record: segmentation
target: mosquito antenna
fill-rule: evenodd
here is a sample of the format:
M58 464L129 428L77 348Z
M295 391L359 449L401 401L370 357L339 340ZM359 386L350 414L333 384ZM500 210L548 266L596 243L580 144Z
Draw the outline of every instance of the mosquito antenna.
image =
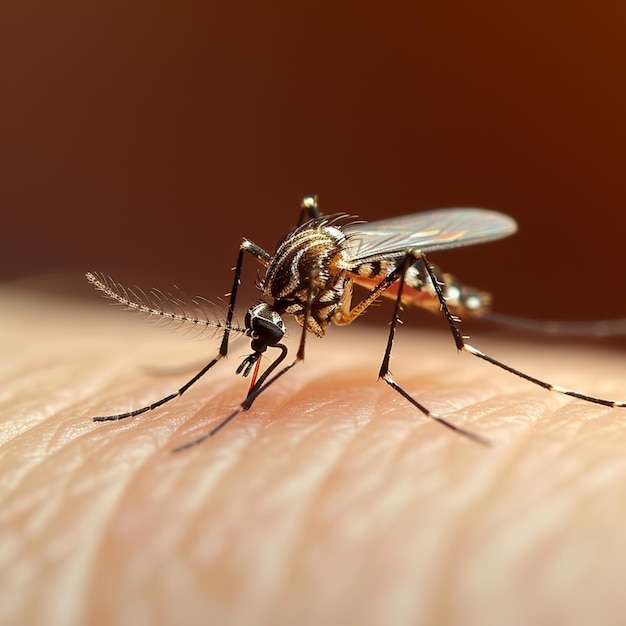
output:
M245 334L246 330L238 326L234 326L218 319L210 319L210 315L215 317L214 312L209 310L208 301L197 298L187 302L183 301L180 297L165 293L157 289L153 289L148 293L138 287L130 289L103 275L90 272L86 274L87 280L107 297L131 311L137 312L167 324L174 323L177 328L189 324L191 329L195 327L201 331L207 328L222 330L227 328L232 332Z

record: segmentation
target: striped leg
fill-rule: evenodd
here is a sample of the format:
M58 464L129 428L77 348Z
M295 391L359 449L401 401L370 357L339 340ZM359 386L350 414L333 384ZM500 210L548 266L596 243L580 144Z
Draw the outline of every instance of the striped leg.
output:
M421 259L433 284L443 312L455 341L458 350L473 355L545 389L597 404L610 407L626 407L626 401L614 401L592 396L549 383L523 372L487 355L465 341L465 339L456 324L458 320L448 309L441 286L436 277L432 267L422 254Z
M398 291L396 299L386 348L379 372L379 376L404 398L425 415L446 427L472 440L488 446L491 442L485 437L464 429L433 413L404 390L392 377L389 366L395 333L399 318L402 293L408 268L421 259L426 261L421 253L409 251L400 265L390 276L398 280ZM435 284L437 279L429 272Z

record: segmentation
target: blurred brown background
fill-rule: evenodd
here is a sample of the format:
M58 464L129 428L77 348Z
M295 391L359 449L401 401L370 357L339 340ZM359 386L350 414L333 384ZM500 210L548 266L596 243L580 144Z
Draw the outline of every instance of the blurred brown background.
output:
M230 289L230 273L242 235L272 252L278 238L295 223L301 195L317 193L324 212L346 211L368 220L444 206L483 206L509 213L519 221L520 233L507 241L437 255L435 261L467 282L493 291L500 311L544 317L606 317L626 315L626 294L623 286L626 158L626 3L582 1L476 2L166 2L130 0L100 3L5 0L0 11L0 202L0 280L14 282L60 273L74 289L92 295L81 274L95 269L136 284L166 288L174 282L189 293L214 297ZM251 283L258 270L251 259L246 276Z

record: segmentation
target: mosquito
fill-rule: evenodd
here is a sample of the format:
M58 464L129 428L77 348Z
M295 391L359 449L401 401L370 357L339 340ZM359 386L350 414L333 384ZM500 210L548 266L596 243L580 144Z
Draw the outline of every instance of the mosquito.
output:
M443 314L458 350L468 353L545 389L608 407L626 407L626 403L591 396L546 382L508 365L482 352L467 342L458 325L462 316L490 318L501 323L519 323L519 319L489 314L490 297L487 293L465 286L430 262L426 255L436 251L486 242L512 235L518 229L515 221L507 215L479 208L457 208L436 210L372 222L362 222L344 213L325 215L320 213L316 196L303 198L298 226L280 240L273 256L245 238L240 245L225 321L198 316L177 299L168 298L160 292L134 292L99 274L87 273L87 280L107 296L127 308L168 320L212 327L222 334L220 346L215 357L178 390L146 406L120 414L93 417L98 422L126 419L153 410L182 395L228 354L232 336L243 335L250 339L250 352L237 367L236 374L247 377L252 374L248 393L238 406L207 433L174 449L179 451L198 444L213 436L243 411L248 410L259 396L305 358L305 346L308 333L322 338L332 323L340 326L350 324L382 296L395 301L386 346L378 376L425 416L474 441L484 444L491 443L486 437L468 430L432 412L410 394L393 378L389 367L400 310L409 304ZM247 311L243 327L234 322L235 308L244 259L251 255L266 271L256 285L268 301L252 305ZM286 317L293 317L302 328L296 356L287 363L288 349L283 342ZM609 333L624 332L625 320L607 320L602 328ZM353 288L356 284L368 290L362 299L353 304ZM261 359L268 351L273 355L267 367L261 373Z

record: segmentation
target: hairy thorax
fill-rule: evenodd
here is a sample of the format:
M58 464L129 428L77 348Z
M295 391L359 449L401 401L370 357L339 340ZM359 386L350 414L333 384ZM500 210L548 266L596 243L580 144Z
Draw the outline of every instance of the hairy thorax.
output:
M263 293L274 300L273 308L280 313L292 314L300 325L306 325L307 329L319 337L323 336L337 308L343 301L347 283L351 282L347 276L348 264L343 248L345 237L341 230L333 226L339 218L335 216L311 220L296 230L280 243L259 286ZM304 312L309 306L310 314L306 321Z

